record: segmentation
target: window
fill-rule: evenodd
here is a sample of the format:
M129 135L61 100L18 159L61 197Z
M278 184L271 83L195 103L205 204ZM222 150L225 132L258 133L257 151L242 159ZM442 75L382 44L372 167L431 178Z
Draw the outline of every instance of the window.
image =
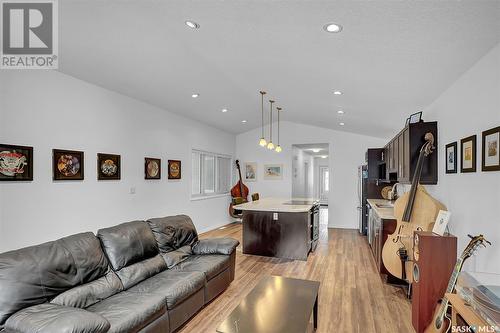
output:
M198 197L211 196L221 194L225 194L230 191L231 175L231 167L232 161L231 157L223 155L194 150L192 152L192 197Z

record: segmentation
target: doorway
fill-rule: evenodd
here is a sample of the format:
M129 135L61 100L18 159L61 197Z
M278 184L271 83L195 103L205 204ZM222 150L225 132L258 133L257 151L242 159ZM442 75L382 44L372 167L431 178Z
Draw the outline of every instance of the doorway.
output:
M292 198L303 198L319 200L322 206L328 206L328 201L330 182L329 159L329 144L321 143L317 144L296 144L292 145Z
M323 166L319 167L319 174L320 178L319 183L319 196L320 204L324 205L328 205L329 185L329 167L327 166Z

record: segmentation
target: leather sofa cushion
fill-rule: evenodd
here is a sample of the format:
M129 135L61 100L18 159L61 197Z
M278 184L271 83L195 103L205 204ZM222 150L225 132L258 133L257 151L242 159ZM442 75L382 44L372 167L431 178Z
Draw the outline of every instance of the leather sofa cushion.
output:
M166 308L164 299L161 295L145 293L140 294L124 291L91 306L86 310L104 317L109 322L111 326L108 333L117 333L136 332L152 322L166 312Z
M192 256L192 251L191 246L187 245L176 250L161 254L166 264L169 269L173 267L179 263L187 259L191 254Z
M173 270L188 271L196 271L204 273L207 281L211 279L229 267L230 263L230 255L192 255L182 262L173 267Z
M59 295L51 301L51 303L66 306L81 308L85 308L111 296L123 290L123 286L117 275L111 270L106 275L98 279L83 285L71 289Z
M117 272L117 276L118 275L125 289L129 289L129 288L146 279L160 272L165 270L167 266L165 262L160 255L156 256L123 268Z
M155 257L158 253L158 249L155 238L147 223L143 221L134 221L103 229L98 230L97 237L99 238L112 266L115 271L119 270L124 267L148 258Z
M230 255L234 251L239 244L238 240L231 238L211 238L207 239L203 239L198 242L194 245L192 250L194 254L221 254Z
M186 215L178 215L176 216L172 216L160 218L152 218L148 220L148 222L156 240L161 253L166 253L180 248L187 245L192 246L198 241L198 235L195 227L190 217Z
M149 293L153 293L156 295L162 295L168 309L173 309L177 305L204 287L205 277L203 273L199 272L186 272L174 270L166 270L142 282L127 291L129 292L138 294Z
M100 315L81 309L56 305L54 304L45 303L24 309L16 313L9 318L6 323L6 329L16 332L31 333L103 333L107 332L110 327L110 323Z
M99 240L91 232L74 235L50 242L0 254L0 327L4 324L8 317L19 310L35 305L48 302L57 295L78 285L88 283L105 275L108 271L109 263L100 246Z

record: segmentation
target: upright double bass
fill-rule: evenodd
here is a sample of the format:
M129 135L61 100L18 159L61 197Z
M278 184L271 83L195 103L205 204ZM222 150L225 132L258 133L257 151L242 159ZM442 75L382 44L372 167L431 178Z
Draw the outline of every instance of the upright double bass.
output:
M425 142L421 148L410 190L400 197L394 204L394 214L397 220L397 224L395 232L391 235L389 235L383 247L382 254L383 263L389 272L395 277L412 282L413 280L412 274L413 266L412 262L413 258L413 236L415 231L430 231L440 210L446 210L445 206L427 192L424 186L420 185L420 178L425 158L432 153L434 149L434 137L432 133L426 133L425 138Z
M239 176L239 180L236 185L235 184L231 190L232 201L229 208L229 212L230 216L235 217L235 218L240 217L232 206L248 202L248 198L249 190L247 186L243 184L240 165L238 160L235 161Z

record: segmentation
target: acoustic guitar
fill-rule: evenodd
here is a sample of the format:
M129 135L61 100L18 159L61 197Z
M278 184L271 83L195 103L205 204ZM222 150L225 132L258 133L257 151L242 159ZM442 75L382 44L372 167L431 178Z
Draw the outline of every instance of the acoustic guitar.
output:
M232 201L229 207L229 213L231 217L237 218L241 217L234 208L235 205L237 205L248 202L248 198L249 190L247 186L243 184L240 165L238 160L235 161L239 176L239 180L236 185L235 184L231 190Z
M486 244L492 245L491 243L485 239L483 235L474 236L468 235L471 239L468 245L461 255L457 260L456 264L448 284L446 291L446 293L452 293L455 288L458 276L466 259L474 254L480 246L486 247ZM437 305L434 312L433 319L430 324L425 330L424 333L443 333L449 331L451 324L451 320L448 315L449 300L444 296Z
M425 142L421 148L413 178L410 191L402 195L394 204L394 214L397 220L397 224L395 232L387 238L382 250L382 256L383 262L388 271L394 276L398 278L409 282L413 282L412 271L412 251L407 250L412 248L412 239L415 231L430 231L440 210L446 210L445 206L429 194L423 186L419 184L422 170L425 158L432 153L434 149L434 137L432 133L425 134Z

